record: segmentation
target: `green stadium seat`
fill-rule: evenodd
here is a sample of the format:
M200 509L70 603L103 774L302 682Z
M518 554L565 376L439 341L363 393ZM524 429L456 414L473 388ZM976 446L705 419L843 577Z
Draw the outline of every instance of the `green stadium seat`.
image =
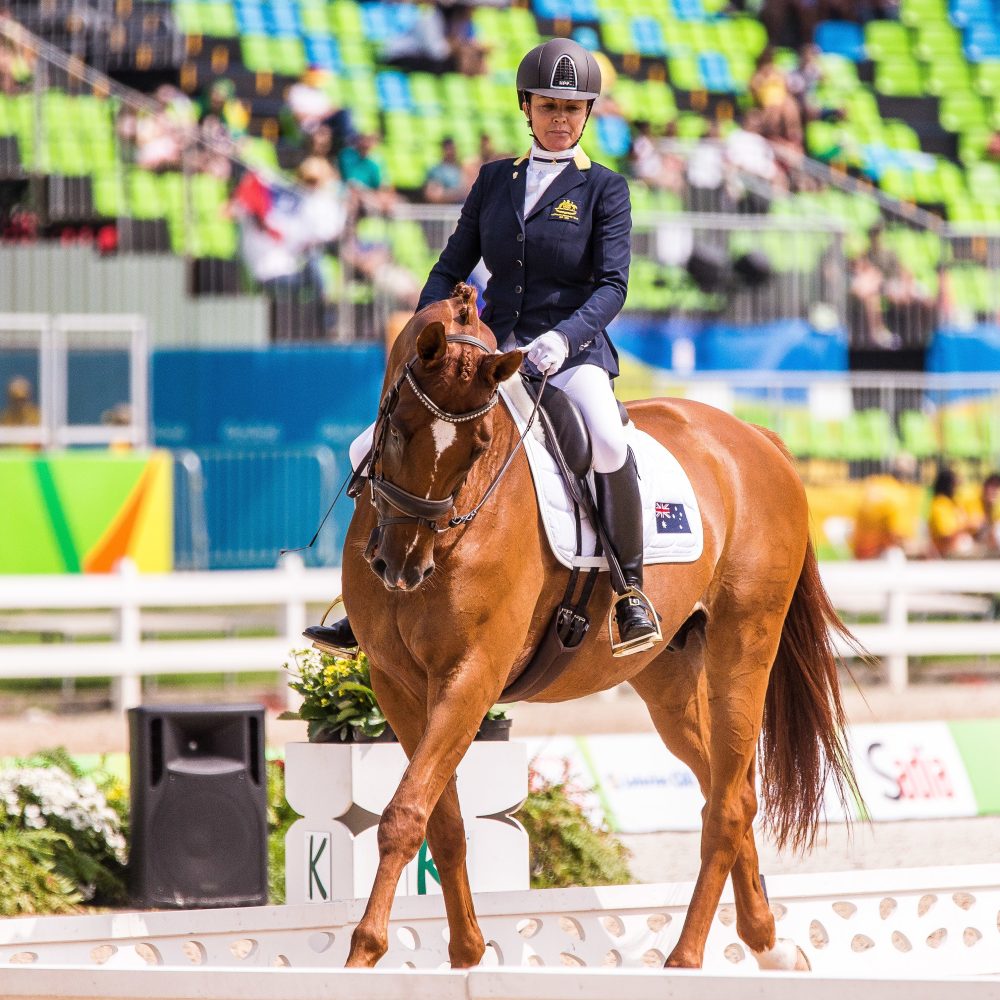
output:
M942 60L963 60L962 35L945 19L944 21L924 22L919 26L915 48L916 55L923 61L929 63L936 63Z
M962 132L985 125L987 121L986 110L983 100L973 92L965 90L948 91L940 97L939 114L941 125L950 132Z
M949 13L947 4L947 0L902 0L900 7L900 20L909 27L916 27L929 21L939 21L947 18Z
M668 68L671 84L676 88L683 91L696 91L704 89L704 82L701 77L697 59L689 55L679 55L668 60Z
M874 85L876 90L888 96L910 97L924 95L924 85L919 64L911 59L887 59L876 63Z
M156 175L140 168L132 168L127 177L127 198L129 209L127 214L136 219L147 220L162 218L167 214L167 207Z
M229 2L213 2L200 3L200 17L202 29L201 33L211 37L230 38L238 36L239 32L236 16L232 6Z
M987 456L978 421L968 411L948 408L941 412L942 445L945 456L952 459L979 460Z
M926 89L928 93L936 96L953 95L960 92L971 92L971 79L968 64L960 58L950 59L939 58L927 66Z
M883 20L872 20L866 24L864 32L865 51L868 58L875 61L894 58L902 59L911 57L911 41L908 29L898 22Z
M899 417L900 440L901 448L919 460L934 458L940 453L940 445L934 419L923 411L909 410L901 413Z

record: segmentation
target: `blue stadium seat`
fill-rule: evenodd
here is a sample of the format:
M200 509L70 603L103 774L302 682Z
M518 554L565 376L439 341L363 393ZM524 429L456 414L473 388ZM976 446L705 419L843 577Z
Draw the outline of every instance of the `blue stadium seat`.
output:
M300 28L298 17L298 9L288 0L272 0L265 6L265 23L268 29L268 33L275 37L289 37L298 35Z
M334 37L327 35L322 36L305 36L304 41L306 56L309 65L319 67L338 74L343 73L343 66L337 41Z
M371 41L381 42L393 36L394 32L390 18L385 4L379 3L361 4L362 20L365 37Z
M662 57L666 55L666 43L660 23L652 17L640 16L633 19L631 26L631 32L636 51L642 55L649 57Z
M965 51L968 58L972 61L977 62L987 59L996 59L1000 50L1000 32L995 22L991 21L976 21L969 25L965 32Z
M599 142L604 150L611 156L620 157L627 154L631 145L631 131L627 122L616 115L611 116L603 116L597 119L597 129Z
M974 21L987 21L993 18L994 12L990 0L952 0L950 7L951 20L958 26L964 28Z
M263 8L259 3L243 1L235 5L235 13L240 35L254 35L258 36L270 34Z
M599 51L601 47L599 35L595 29L589 26L583 25L574 28L572 34L572 38L585 48L591 51Z
M677 18L681 20L696 21L706 20L706 14L703 6L701 0L671 0L671 4Z
M573 0L533 0L533 8L536 16L545 19L583 19L580 15L575 14Z
M834 21L825 21L818 24L815 33L815 42L822 51L841 55L855 62L862 61L865 57L864 40L861 26L852 22Z
M727 59L721 52L709 51L698 54L698 62L699 70L707 90L711 92L732 93L739 89L732 77Z
M414 110L410 88L408 74L395 70L386 70L378 73L376 77L376 86L379 105L382 110L387 112L398 111L412 112Z

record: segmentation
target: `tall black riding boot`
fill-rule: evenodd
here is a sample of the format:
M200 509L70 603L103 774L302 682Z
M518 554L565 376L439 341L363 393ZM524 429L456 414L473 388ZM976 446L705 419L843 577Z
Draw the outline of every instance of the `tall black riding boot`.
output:
M627 587L641 593L643 582L643 520L636 462L632 450L628 449L626 461L620 469L612 473L595 473L595 488L599 514L612 547L618 559ZM653 618L655 612L644 600L632 593L626 593L616 601L615 616L619 633L619 643L615 655L623 655L648 649L659 640L659 629Z
M303 631L303 637L309 639L316 648L336 656L352 656L357 653L358 643L347 617L345 616L329 626L310 626Z

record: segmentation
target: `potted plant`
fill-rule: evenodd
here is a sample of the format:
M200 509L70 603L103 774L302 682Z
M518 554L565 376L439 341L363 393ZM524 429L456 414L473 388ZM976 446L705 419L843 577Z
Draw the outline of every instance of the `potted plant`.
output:
M292 662L285 662L284 667L290 674L289 686L301 696L302 702L297 710L284 712L278 718L284 720L301 720L307 722L307 740L312 743L360 743L396 741L396 737L383 714L371 685L370 670L367 656L361 651L353 658L342 658L314 649L292 651ZM507 741L512 723L502 706L495 706L486 715L476 735L475 740Z
M377 823L406 770L407 759L385 719L372 688L367 657L340 658L315 650L294 651L288 664L290 687L303 698L299 709L283 713L280 718L306 721L308 742L287 743L285 750L285 792L289 805L301 816L287 830L285 865L286 901L294 904L368 895L378 862ZM468 863L474 891L528 888L528 837L513 817L527 796L527 747L522 743L509 741L510 720L499 706L487 714L472 746L457 769L458 791L469 841ZM418 894L439 891L436 869L425 844L403 874L399 892Z

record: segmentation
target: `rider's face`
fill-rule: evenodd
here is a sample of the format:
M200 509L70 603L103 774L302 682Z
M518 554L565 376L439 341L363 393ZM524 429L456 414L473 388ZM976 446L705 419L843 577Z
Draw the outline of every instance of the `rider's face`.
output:
M567 150L577 143L582 133L587 117L587 102L582 100L552 98L531 94L523 109L539 142L545 149L555 152Z

